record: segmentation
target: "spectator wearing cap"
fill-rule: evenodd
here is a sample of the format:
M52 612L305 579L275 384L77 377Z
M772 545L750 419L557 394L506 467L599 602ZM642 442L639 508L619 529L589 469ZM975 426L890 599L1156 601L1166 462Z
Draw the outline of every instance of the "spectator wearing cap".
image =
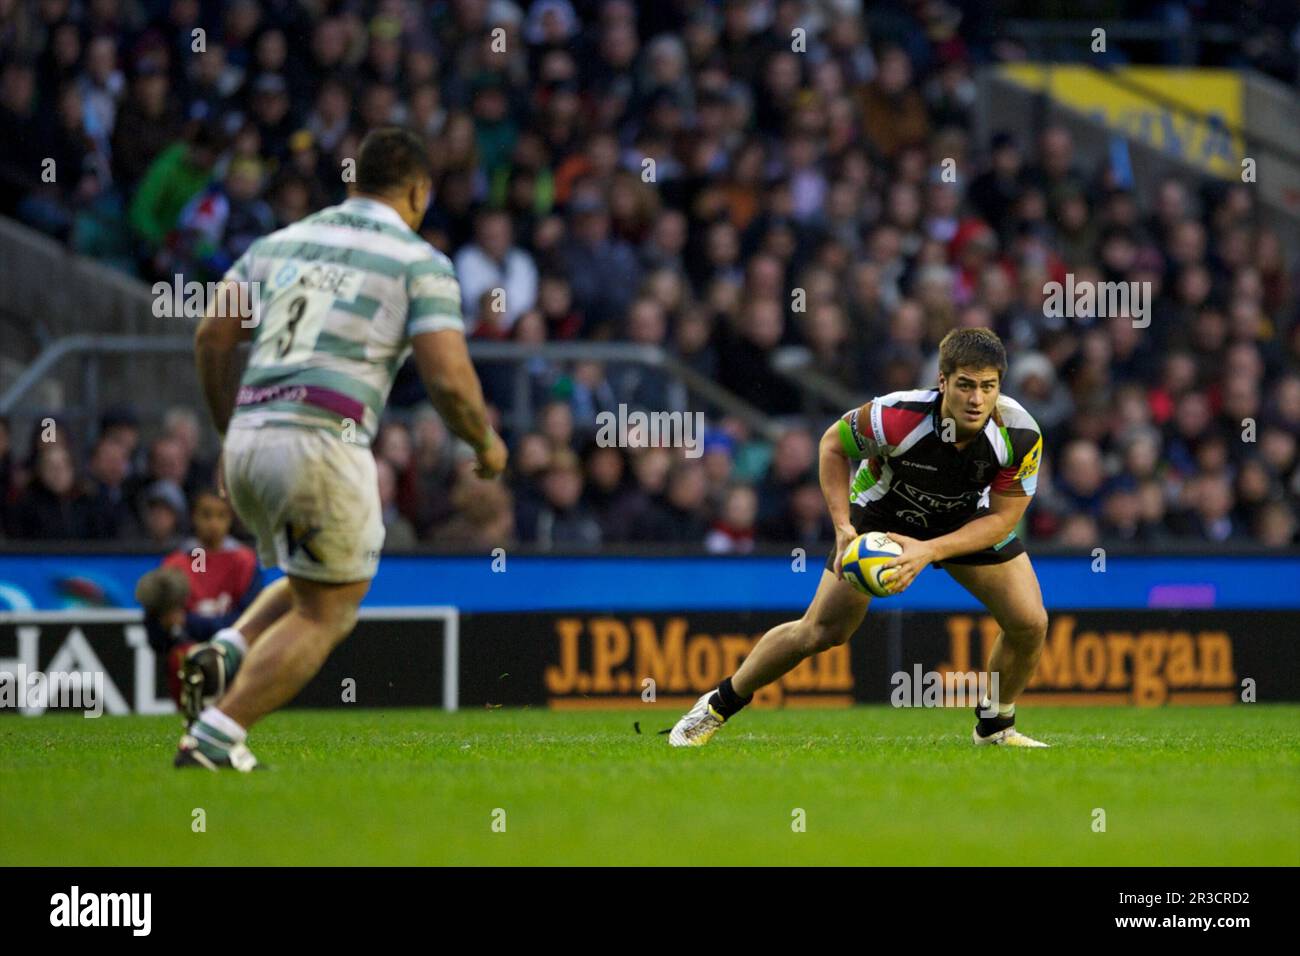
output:
M1007 394L1014 395L1030 413L1045 436L1055 436L1073 414L1074 402L1069 389L1059 378L1056 368L1047 356L1038 352L1023 352L1011 362L1004 387Z
M736 440L731 434L719 427L706 432L703 439L700 462L703 466L708 488L707 498L710 509L716 511L723 507L728 490L735 480L735 462Z

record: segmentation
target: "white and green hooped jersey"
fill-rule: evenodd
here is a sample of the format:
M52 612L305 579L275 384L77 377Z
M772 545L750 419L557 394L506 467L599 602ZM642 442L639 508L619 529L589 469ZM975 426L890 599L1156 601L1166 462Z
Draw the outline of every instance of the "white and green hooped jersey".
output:
M390 207L371 199L351 198L255 241L225 275L228 280L252 284L254 329L248 366L242 378L232 423L326 427L338 432L351 423L357 445L370 443L399 367L409 352L411 338L424 332L463 328L459 287L451 261L412 231Z

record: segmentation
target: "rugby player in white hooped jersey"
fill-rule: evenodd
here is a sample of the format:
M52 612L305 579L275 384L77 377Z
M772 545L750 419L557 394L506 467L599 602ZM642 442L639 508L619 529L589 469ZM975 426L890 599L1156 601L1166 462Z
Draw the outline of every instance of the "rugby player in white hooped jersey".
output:
M481 385L467 353L458 284L450 261L415 233L432 197L431 161L422 140L408 131L389 127L368 133L358 151L355 182L347 200L255 241L227 273L196 334L196 360L203 394L223 443L221 477L237 514L256 536L260 561L283 571L232 626L189 652L181 671L188 728L180 742L174 766L247 771L259 766L245 742L253 723L292 700L353 628L360 603L376 570L384 537L374 460L369 446L399 367L411 350L431 400L453 433L474 447L479 477L494 478L506 467L506 448L488 421ZM249 360L236 389L236 347L250 338ZM255 309L252 322L241 316L251 287Z
M859 629L871 599L844 580L839 561L850 543L863 531L885 531L903 552L883 567L896 569L889 582L892 594L904 590L928 563L941 567L985 606L1001 628L987 663L997 700L981 700L971 740L978 745L1046 747L1015 728L1015 701L1027 684L1043 650L1048 620L1036 575L1015 530L1036 490L1043 441L1037 424L1019 403L999 391L1007 361L1003 344L992 330L979 328L949 331L940 344L938 388L889 393L848 412L826 430L819 447L819 479L836 532L835 549L828 558L817 590L802 619L777 625L763 636L735 673L702 698L669 732L672 746L702 746L763 687L782 677L807 657L844 643Z

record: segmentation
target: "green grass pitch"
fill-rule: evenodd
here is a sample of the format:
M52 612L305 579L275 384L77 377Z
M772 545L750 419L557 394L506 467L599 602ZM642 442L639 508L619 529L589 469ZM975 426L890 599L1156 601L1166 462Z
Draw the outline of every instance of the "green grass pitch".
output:
M179 729L177 718L8 717L0 721L0 865L483 864L1300 865L1300 706L1252 704L1226 708L1023 708L1021 726L1055 745L1049 751L972 747L968 712L863 707L845 711L746 711L701 750L675 751L654 732L672 723L675 712L423 711L299 711L272 715L249 741L271 771L250 776L173 771L169 766ZM1105 832L1094 832L1094 809L1105 811ZM202 809L207 830L194 832L195 809ZM504 810L504 833L492 829L496 810ZM795 832L796 810L803 810L804 831Z

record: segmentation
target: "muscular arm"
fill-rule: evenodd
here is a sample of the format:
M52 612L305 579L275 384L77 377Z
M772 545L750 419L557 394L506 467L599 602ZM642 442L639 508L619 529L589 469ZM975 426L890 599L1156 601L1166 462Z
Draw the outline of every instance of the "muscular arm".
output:
M451 328L419 334L411 339L416 365L432 403L453 433L467 442L478 453L493 441L494 434L489 423L481 385L469 355L463 332Z
M246 328L240 317L239 304L241 300L237 284L231 281L224 280L217 285L216 293L196 331L195 338L195 352L197 372L204 399L218 433L224 438L233 410L239 379L239 371L236 353L237 346L251 336L251 327Z
M847 420L852 416L851 412L834 422L824 433L819 443L819 482L825 498L833 525L837 528L850 525L850 485L851 475L857 461L864 457L864 451L855 439ZM869 421L871 403L867 403L857 410L858 421L863 422Z
M850 523L849 506L850 473L853 463L844 450L838 431L838 421L825 431L819 443L819 481L833 525L837 528Z
M998 543L1013 531L1023 516L1031 500L1031 496L1012 496L992 494L990 498L990 513L970 521L952 532L924 542L932 551L931 561L937 561L982 550Z

